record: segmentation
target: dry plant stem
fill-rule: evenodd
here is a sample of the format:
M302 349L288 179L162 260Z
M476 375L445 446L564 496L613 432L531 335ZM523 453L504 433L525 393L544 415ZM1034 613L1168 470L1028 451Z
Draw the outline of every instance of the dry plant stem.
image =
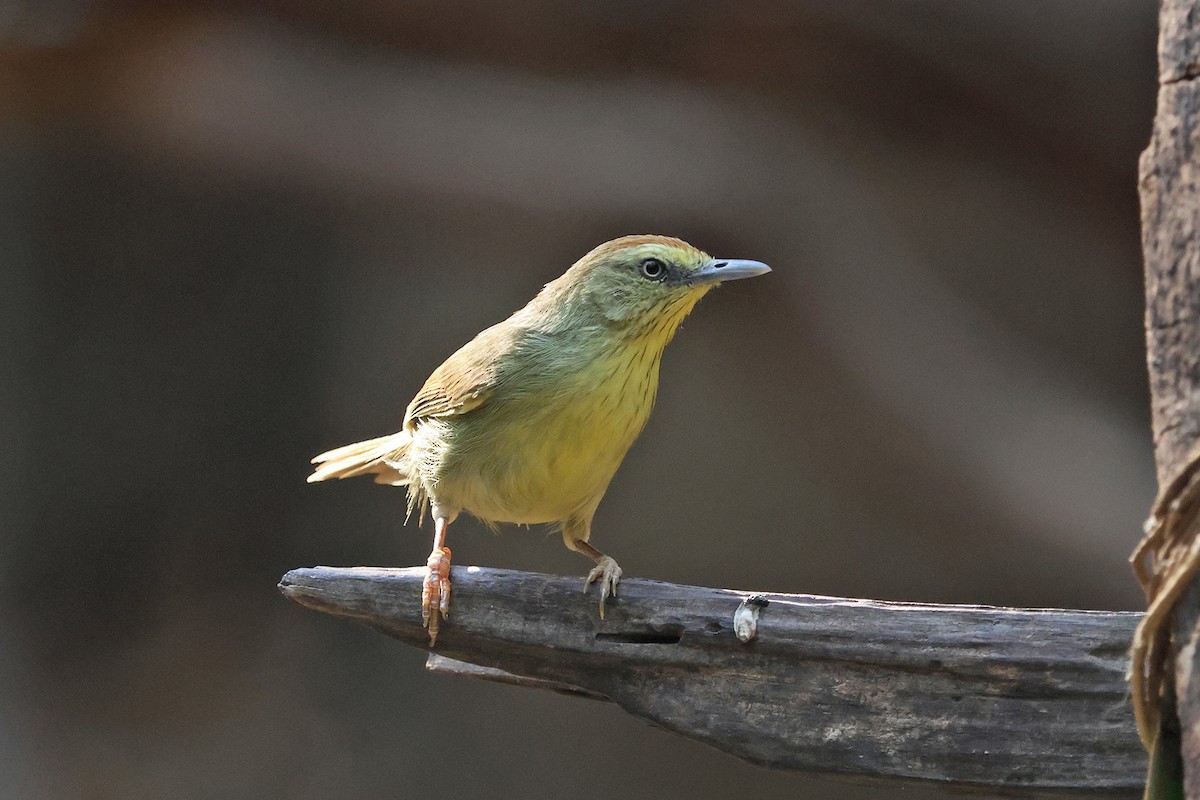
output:
M1171 696L1165 684L1169 677L1169 663L1171 659L1171 622L1177 603L1187 590L1200 567L1200 470L1195 469L1200 462L1193 460L1185 471L1165 488L1148 522L1146 535L1130 557L1133 569L1147 596L1148 610L1138 627L1132 643L1130 675L1131 695L1140 737L1148 751L1152 748L1161 723L1161 716L1172 703L1164 698Z

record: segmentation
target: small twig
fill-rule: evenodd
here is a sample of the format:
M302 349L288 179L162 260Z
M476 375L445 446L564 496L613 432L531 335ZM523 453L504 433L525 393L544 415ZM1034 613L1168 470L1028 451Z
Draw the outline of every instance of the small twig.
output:
M491 569L455 567L453 614L441 631L430 669L607 698L634 714L754 762L775 767L880 779L908 779L1036 794L1135 793L1142 785L1144 761L1125 691L1126 649L1140 615L1129 613L900 604L802 595L765 594L754 639L743 644L734 633L733 615L747 593L626 578L604 621L597 618L595 597L582 594L579 579ZM419 610L422 569L319 568L290 571L280 585L285 595L309 607L357 620L412 645L428 649Z
M479 679L499 683L548 690L569 695L607 702L609 698L595 692L565 683L513 674L502 670L461 661L431 652L427 657L426 668L429 672Z

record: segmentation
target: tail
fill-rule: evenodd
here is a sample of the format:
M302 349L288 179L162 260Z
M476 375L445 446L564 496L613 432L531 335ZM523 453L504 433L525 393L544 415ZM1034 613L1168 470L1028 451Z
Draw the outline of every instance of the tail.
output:
M339 479L375 473L375 483L399 486L409 485L409 477L403 470L407 450L411 442L410 434L406 430L394 434L340 447L316 456L311 462L320 466L306 479L310 483L335 478Z

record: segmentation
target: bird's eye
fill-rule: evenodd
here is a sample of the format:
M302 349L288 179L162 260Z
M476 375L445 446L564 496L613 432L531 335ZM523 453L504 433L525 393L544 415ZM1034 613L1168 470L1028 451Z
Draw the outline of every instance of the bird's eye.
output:
M642 261L639 266L639 270L642 276L651 280L660 281L666 278L667 272L666 268L663 262L654 258L650 258Z

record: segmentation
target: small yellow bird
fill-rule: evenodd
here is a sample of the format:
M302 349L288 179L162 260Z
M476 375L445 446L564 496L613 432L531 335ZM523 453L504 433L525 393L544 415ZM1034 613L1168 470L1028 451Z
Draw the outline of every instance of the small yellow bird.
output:
M430 510L436 527L422 595L422 616L433 646L439 629L438 617L447 618L450 598L450 549L445 546L446 529L464 510L494 528L497 523L558 523L567 547L595 561L583 588L599 580L601 619L606 598L614 595L623 572L614 560L589 544L592 518L615 472L648 419L657 392L661 354L682 321L704 294L721 282L769 273L770 267L758 261L715 259L679 239L652 235L622 237L596 247L508 319L481 332L434 371L407 408L401 432L330 450L312 459L318 465L308 482L374 473L376 483L408 487L408 512Z

